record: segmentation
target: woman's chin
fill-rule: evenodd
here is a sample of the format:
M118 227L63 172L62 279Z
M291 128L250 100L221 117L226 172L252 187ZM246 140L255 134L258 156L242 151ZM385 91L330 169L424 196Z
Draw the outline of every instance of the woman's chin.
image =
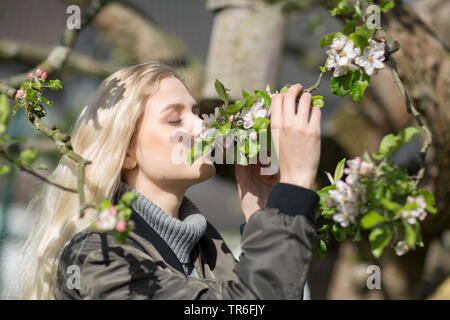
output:
M216 169L213 163L210 158L211 157L205 156L198 158L192 165L196 173L195 174L198 181L196 182L198 183L202 182L211 178L216 174Z

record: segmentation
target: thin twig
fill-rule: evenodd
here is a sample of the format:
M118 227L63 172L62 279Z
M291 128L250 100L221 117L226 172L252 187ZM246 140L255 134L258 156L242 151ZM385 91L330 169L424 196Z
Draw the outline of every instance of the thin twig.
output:
M306 92L310 92L310 93L315 90L319 88L321 81L322 78L324 73L322 72L321 72L318 78L318 79L314 85L309 88L303 91Z
M0 81L0 93L4 93L10 99L15 100L16 90L23 81L27 80L28 73L40 69L47 71L49 75L61 69L67 60L71 52L76 39L80 31L90 23L98 13L110 0L92 0L87 8L83 13L81 25L83 27L79 29L70 29L66 28L63 33L59 46L55 47L47 57L33 69L26 73L14 76L5 81ZM78 164L77 185L77 190L63 186L51 181L45 177L18 163L5 152L1 152L0 154L10 161L22 170L27 172L43 181L66 191L74 192L79 194L80 208L80 218L84 217L84 210L90 207L96 208L96 203L85 203L84 184L85 166L91 163L89 160L85 159L73 151L69 135L62 133L57 129L49 128L40 118L46 113L38 114L32 106L25 105L24 108L30 123L34 126L41 132L53 140L54 140L61 153L67 156Z
M7 152L3 147L0 151L0 155L4 158L9 161L22 171L26 172L31 175L32 175L37 178L44 182L64 190L70 192L77 193L77 190L72 188L66 187L50 180L46 177L38 173L31 169L26 167L21 164L16 162L12 156L7 153Z
M419 172L414 178L416 187L421 179L423 178L425 170L425 157L428 150L432 143L432 136L431 132L427 126L422 120L419 113L413 104L412 104L408 95L398 74L397 66L396 61L391 54L388 54L388 58L391 65L391 71L394 77L394 81L397 85L405 101L406 107L407 112L412 115L419 126L424 130L426 134L426 138L419 154L421 163Z

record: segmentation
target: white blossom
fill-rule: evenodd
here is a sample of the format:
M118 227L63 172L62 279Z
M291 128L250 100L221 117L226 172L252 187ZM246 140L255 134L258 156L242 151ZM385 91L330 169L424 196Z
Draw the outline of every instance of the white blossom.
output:
M364 68L366 74L370 76L374 73L376 69L381 69L385 67L383 62L385 58L384 56L385 52L385 45L370 38L369 42L369 46L364 49L363 55L355 59L355 63Z
M96 221L96 229L100 231L104 231L113 230L117 222L117 218L115 212L117 211L109 209L105 209L100 212L98 219Z
M329 71L334 69L333 76L338 77L346 74L349 70L353 71L358 69L358 66L354 65L353 61L361 52L360 48L354 46L353 40L348 40L344 35L339 39L333 39L333 43L330 47L332 48L327 51L328 57L326 64L326 67Z
M217 122L219 118L221 115L219 109L219 107L216 107L215 110L215 112L208 115L209 114L202 114L204 121L208 127L215 122Z
M327 207L333 207L337 210L333 216L333 220L339 223L342 227L346 227L351 223L356 223L356 218L359 214L363 213L366 208L365 207L366 195L365 197L366 190L365 186L360 181L360 173L364 160L363 162L359 156L353 159L347 160L346 164L347 166L344 171L347 175L345 181L341 180L336 182L336 189L332 189L328 193L330 197L326 203Z
M334 38L332 44L330 45L331 49L338 50L336 51L343 49L347 41L347 37L345 35L341 35L341 37L338 37Z
M333 220L337 222L343 227L345 228L346 227L349 225L350 219L353 216L345 212L341 212L343 213L337 213L333 215Z
M410 248L409 247L406 242L407 241L402 240L402 241L397 242L394 248L397 255L400 256L401 256L408 252Z
M244 125L242 126L246 129L252 128L254 124L254 120L258 118L265 118L268 114L268 109L264 107L264 98L262 98L254 104L253 103L252 107L247 109L248 110L243 111L243 115L242 117Z
M411 196L408 196L407 201L408 204L412 203L416 203L416 208L403 210L401 213L402 218L406 219L409 224L413 225L416 223L416 219L423 220L425 219L427 215L426 208L426 203L424 198L423 195L419 195L419 196L415 198Z
M354 43L353 40L348 40L345 44L343 48L339 52L338 58L337 61L338 66L349 66L353 60L353 59L357 57L361 52L360 48L356 47L354 47Z

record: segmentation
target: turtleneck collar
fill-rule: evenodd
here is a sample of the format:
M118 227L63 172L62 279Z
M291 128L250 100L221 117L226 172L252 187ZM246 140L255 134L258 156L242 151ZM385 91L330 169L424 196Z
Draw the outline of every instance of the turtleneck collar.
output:
M169 246L182 264L191 263L190 254L193 247L203 235L206 229L207 223L206 219L200 211L188 197L184 196L178 212L179 214L179 219L173 217L165 212L157 205L142 194L127 184L122 182L120 193L131 191L138 194L138 198L132 203L131 207L154 229Z

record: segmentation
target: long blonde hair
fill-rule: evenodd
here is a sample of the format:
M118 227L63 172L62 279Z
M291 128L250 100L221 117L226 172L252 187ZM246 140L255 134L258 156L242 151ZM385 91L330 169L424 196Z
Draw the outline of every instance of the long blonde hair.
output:
M136 125L143 111L146 99L157 92L161 78L173 76L181 80L173 68L161 63L151 61L120 70L111 75L103 81L82 111L74 126L71 136L74 151L92 163L86 167L85 178L85 191L86 201L100 201L106 198L112 200L120 184L122 167L126 152L133 137ZM79 219L79 210L78 195L46 184L30 203L29 209L32 214L37 214L36 223L22 249L22 269L19 280L19 285L23 299L55 299L56 280L59 254L66 243L77 233L90 226L95 217L95 210L87 210L84 219ZM63 155L51 176L52 180L66 186L75 187L77 182L76 163Z

